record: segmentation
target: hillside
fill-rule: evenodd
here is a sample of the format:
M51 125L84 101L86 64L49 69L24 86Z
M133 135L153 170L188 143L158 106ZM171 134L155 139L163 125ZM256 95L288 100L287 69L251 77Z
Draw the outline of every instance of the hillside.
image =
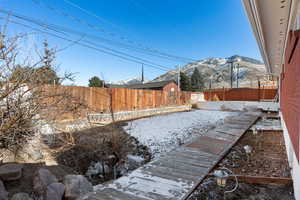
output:
M238 57L242 60L239 64L239 87L251 87L257 86L257 77L261 77L266 73L264 64L260 61L247 57L235 55L228 58L210 58L190 63L182 67L181 71L185 73L186 75L191 76L195 68L198 68L203 77L205 84L206 88L210 87L209 86L210 78L212 79L212 88L230 87L230 66L229 59L234 59ZM178 75L178 68L165 73L151 81L159 81L172 80L170 79L176 80ZM237 71L235 68L234 72L233 81L234 87L236 87L236 81Z

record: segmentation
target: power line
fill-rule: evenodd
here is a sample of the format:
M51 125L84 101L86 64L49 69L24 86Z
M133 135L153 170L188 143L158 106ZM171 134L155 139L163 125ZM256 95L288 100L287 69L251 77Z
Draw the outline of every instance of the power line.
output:
M67 30L72 33L73 32L65 28L61 28L61 27L56 25L50 24L45 23L35 19L17 14L15 12L3 10L4 9L0 9L0 12L7 14L9 13L12 16L19 19L35 24L39 26L42 26L43 28L52 30L59 33L63 33L66 35L65 33L66 31ZM147 63L153 65L160 66L158 67L162 68L167 71L171 70L171 69L167 67L150 61L134 56L131 55L111 48L88 41L85 42L93 45L96 46L97 46L102 48L124 56L130 57L134 59L136 59L140 61L139 63ZM85 37L85 34L82 33L78 35L82 36L80 37Z
M105 23L107 23L117 28L118 29L122 29L120 30L124 29L119 26L101 17L100 16L93 13L89 11L74 3L68 0L64 0L64 2L78 9L79 9L88 15L89 15L96 18L97 19ZM34 0L32 1L36 1L38 0Z
M155 65L150 64L137 60L125 57L126 56L118 55L118 54L107 51L104 50L87 44L69 39L50 32L44 31L41 30L25 24L11 20L8 20L9 22L26 27L46 34L69 42L75 43L81 46L97 51L110 55L120 58L121 58L128 61L134 62L139 64L143 64L149 67L157 69L164 71L169 71L169 70L155 66ZM2 18L0 17L0 19L4 19Z
M135 42L131 40L124 36L120 36L117 34L105 31L104 29L100 28L96 25L91 24L76 17L71 15L60 9L58 9L41 2L40 0L32 0L33 2L46 8L61 15L79 23L89 26L89 27L101 32L105 33L113 37L117 37L120 39L132 44L136 44L137 46L145 51L151 52L153 56L153 54L157 54L164 57L176 59L176 61L184 62L195 61L197 60L195 59L187 58L179 56L177 56L165 53L158 50L147 47L141 44ZM68 0L64 0L65 2L69 2L74 7L76 7L85 12L86 12L90 13L93 17L97 16L96 14L92 13L91 12Z

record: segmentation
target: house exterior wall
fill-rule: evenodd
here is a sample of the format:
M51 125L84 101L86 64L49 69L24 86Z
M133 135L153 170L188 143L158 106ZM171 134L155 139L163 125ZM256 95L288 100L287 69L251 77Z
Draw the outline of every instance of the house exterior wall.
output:
M177 98L179 94L179 90L177 84L173 83L175 82L171 82L169 83L162 88L163 92L165 92L167 94L168 100L170 105L175 104L177 104L179 99Z
M178 92L179 89L176 83L172 82L170 83L168 83L168 84L164 86L162 90L165 91L169 92L170 91L171 92L174 88L174 92Z
M292 29L289 34L286 50L285 57L285 63L282 68L282 72L280 78L280 101L282 125L284 131L284 135L287 153L291 170L291 174L293 179L295 199L300 200L300 167L299 160L300 120L300 45L299 41L300 35L300 30L293 31Z
M286 51L285 60L285 64L284 64L281 76L280 102L283 118L285 122L296 156L299 162L299 146L300 124L300 44L298 41L300 37L300 30L296 31L291 31L289 35Z

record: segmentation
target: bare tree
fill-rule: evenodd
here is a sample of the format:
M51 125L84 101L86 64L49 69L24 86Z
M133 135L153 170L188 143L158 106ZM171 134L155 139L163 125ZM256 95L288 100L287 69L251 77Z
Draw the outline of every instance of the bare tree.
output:
M33 63L20 55L20 46L21 40L25 38L29 34L19 34L11 37L6 35L3 29L0 33L0 148L8 150L17 153L27 141L34 137L36 124L41 120L52 121L64 113L71 113L78 114L78 110L85 105L66 91L52 87L43 84L45 76L45 67L52 72L56 74L55 68L52 68L51 63L55 57L55 51L44 44L44 55L38 57L37 61ZM63 76L59 77L59 81L72 78L72 74L67 73Z

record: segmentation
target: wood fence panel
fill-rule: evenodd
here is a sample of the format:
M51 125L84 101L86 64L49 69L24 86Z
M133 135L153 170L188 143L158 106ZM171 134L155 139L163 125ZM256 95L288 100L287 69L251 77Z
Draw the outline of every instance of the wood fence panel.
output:
M203 92L205 100L210 101L258 101L266 99L274 99L276 95L277 91L277 89L268 89L262 88L264 89L250 88L234 88L232 89L214 89Z
M142 90L122 88L91 88L87 87L67 86L60 86L46 85L43 87L45 92L50 94L61 93L65 93L73 96L77 100L86 106L85 110L80 111L81 116L86 116L87 113L110 113L111 99L112 97L112 107L115 112L122 111L139 110L143 109L164 107L178 105L185 105L190 103L191 92L181 92L177 93L177 91L171 94L167 91L155 90ZM50 98L44 101L49 104L56 99ZM64 115L64 118L72 118L72 116L68 115Z

